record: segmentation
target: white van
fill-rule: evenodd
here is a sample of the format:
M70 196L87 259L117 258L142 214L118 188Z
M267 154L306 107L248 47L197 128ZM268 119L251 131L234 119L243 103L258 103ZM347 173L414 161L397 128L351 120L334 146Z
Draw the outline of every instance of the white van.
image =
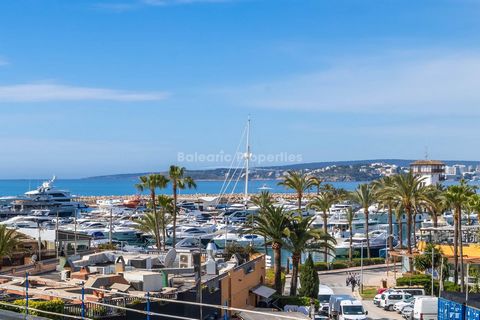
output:
M412 295L408 293L402 292L390 292L383 295L383 300L380 300L380 307L381 307L386 310L393 310L393 305L398 302L402 301L406 301L412 297Z
M338 316L338 320L366 320L368 312L364 310L362 303L358 300L344 300L340 302L340 304L341 310Z
M413 311L413 320L438 320L438 297L425 297L416 299L414 304Z
M318 298L320 306L320 313L328 315L329 313L329 305L330 297L334 294L333 290L329 287L325 285L319 285Z

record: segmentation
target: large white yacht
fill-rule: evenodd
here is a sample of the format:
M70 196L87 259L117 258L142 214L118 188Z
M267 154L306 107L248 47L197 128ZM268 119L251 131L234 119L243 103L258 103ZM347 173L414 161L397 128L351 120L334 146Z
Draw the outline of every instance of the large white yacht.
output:
M43 182L37 189L25 192L23 196L9 197L1 197L0 200L3 204L3 208L0 212L0 216L7 217L14 215L28 215L35 211L42 210L44 215L53 217L57 216L62 217L73 216L77 210L88 207L84 203L75 201L69 191L54 188L55 176L51 180Z

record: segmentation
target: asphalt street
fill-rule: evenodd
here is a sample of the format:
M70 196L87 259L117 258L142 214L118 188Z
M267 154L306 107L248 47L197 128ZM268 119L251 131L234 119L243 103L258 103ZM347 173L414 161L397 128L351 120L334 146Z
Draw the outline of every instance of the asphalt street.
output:
M346 294L353 295L351 288L346 286L346 282L347 272L341 272L343 273L331 274L322 274L319 276L321 284L328 285L337 294ZM364 300L362 302L365 308L368 312L368 319L377 319L402 320L401 315L393 311L386 311L382 309L375 306L372 300ZM378 286L380 286L381 281L386 275L386 269L378 269L374 270L364 270L364 281L370 284L378 282ZM359 296L356 292L354 296Z

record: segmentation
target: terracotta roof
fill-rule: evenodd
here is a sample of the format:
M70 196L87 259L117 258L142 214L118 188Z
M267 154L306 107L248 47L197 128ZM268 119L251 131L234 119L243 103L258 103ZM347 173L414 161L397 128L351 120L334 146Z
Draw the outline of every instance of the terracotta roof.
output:
M446 164L441 161L437 160L418 160L414 162L409 165L444 165Z

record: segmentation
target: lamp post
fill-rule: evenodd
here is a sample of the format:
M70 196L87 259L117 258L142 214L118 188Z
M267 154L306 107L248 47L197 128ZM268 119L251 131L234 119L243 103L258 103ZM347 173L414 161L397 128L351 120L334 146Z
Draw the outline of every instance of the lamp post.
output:
M432 255L431 260L431 271L432 275L431 276L431 295L434 296L434 248L432 245L432 249L431 254ZM468 273L468 268L467 271Z
M363 293L363 259L364 243L364 239L362 239L361 244L361 267L360 284L360 292Z

